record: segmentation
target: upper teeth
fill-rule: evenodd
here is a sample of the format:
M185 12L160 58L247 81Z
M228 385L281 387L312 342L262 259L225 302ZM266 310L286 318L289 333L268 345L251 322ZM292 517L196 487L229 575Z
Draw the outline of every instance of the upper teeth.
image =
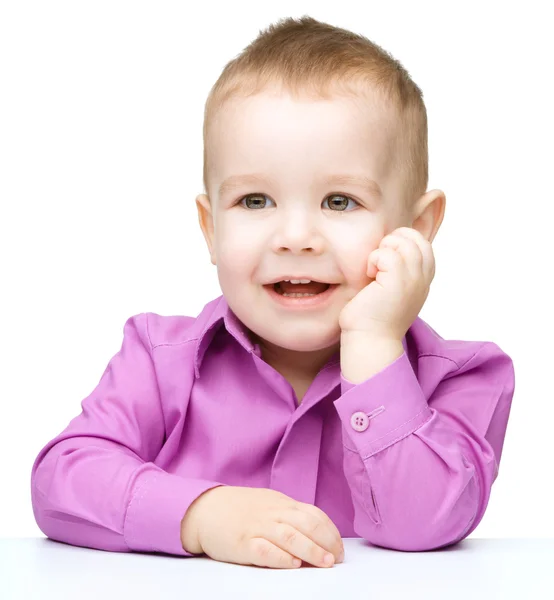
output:
M296 279L286 280L287 279L283 280L294 284L306 284L311 282L311 280L307 279Z

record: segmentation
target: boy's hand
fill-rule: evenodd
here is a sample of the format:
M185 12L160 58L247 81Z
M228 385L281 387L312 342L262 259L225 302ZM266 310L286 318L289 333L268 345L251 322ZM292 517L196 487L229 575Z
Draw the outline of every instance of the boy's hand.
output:
M276 568L294 568L293 561L296 557L315 566L322 567L333 566L322 561L327 553L332 553L335 562L342 562L341 552L344 548L340 533L330 518L321 510L313 505L297 501L280 492L270 489L233 486L220 486L206 491L191 504L182 520L181 539L184 549L192 553L204 553L217 561Z
M362 332L372 338L382 340L401 340L419 313L429 293L430 285L435 273L435 260L431 244L415 229L407 227L399 227L381 240L379 248L370 253L368 259L367 276L374 279L371 283L362 289L342 310L339 317L339 326L343 332Z

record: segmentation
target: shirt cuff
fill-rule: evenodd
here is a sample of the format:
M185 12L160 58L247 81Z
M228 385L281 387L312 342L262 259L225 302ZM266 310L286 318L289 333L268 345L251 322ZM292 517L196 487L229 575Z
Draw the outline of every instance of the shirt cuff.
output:
M194 478L185 478L162 470L150 463L151 468L143 470L136 479L134 486L135 490L127 510L124 523L124 538L130 550L142 552L161 552L175 555L196 556L184 550L181 541L181 521L192 502L208 489L224 484L216 481Z
M420 427L433 416L432 410L429 406L414 372L406 352L382 370L359 384L354 384L341 375L341 396L333 402L347 434L348 438L364 460L407 436Z

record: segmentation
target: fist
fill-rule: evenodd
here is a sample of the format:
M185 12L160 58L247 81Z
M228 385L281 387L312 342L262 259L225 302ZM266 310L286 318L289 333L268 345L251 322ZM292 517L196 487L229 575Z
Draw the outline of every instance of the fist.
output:
M429 294L430 286L435 274L435 259L431 243L426 240L419 231L408 227L400 227L382 239L378 248L371 252L367 260L367 275L372 281L363 288L344 306L339 316L339 325L342 331L361 331L376 338L401 340L421 310Z

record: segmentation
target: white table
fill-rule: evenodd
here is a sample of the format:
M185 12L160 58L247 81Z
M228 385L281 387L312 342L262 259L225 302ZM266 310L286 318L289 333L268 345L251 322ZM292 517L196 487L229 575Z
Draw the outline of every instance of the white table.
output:
M72 546L45 538L0 538L0 599L5 600L140 600L198 600L230 598L244 600L309 600L313 599L354 600L435 600L505 600L509 599L554 600L554 539L467 539L452 547L430 552L401 552L375 547L358 538L344 538L345 562L326 569L304 565L298 570L281 570L219 562L205 556L188 558L162 554L108 552Z

